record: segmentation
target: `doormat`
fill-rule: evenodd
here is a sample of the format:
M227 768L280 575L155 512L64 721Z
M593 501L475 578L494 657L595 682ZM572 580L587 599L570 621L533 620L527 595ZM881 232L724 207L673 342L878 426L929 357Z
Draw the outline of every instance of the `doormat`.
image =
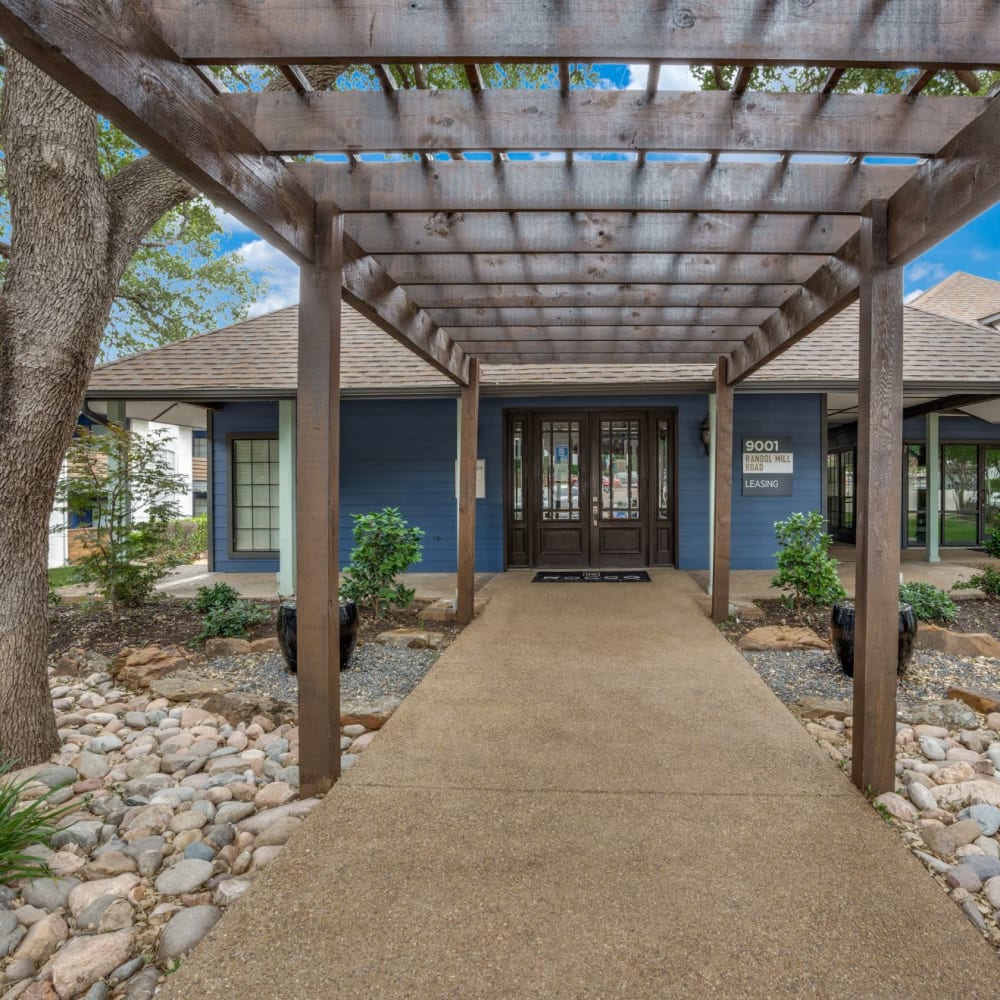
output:
M547 571L537 573L531 582L592 582L609 583L652 582L646 571L577 571Z

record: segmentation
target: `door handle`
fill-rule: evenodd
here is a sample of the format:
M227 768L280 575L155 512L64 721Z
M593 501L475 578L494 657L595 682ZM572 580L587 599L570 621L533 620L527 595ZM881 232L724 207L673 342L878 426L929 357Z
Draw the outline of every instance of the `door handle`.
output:
M592 500L592 521L594 527L598 526L599 516L599 499L595 497Z

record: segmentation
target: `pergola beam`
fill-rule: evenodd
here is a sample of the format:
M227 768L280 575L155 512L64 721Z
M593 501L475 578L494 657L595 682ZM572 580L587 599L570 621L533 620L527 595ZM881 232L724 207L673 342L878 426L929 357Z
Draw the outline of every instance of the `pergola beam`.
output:
M318 92L305 103L289 92L235 93L224 96L224 105L245 122L267 149L280 154L464 149L600 151L616 149L685 152L785 152L840 154L933 155L976 115L977 102L966 97L907 98L901 95L832 95L759 92L737 101L727 92L659 92L650 99L628 91L587 89L563 92L556 90L399 90L388 101L383 94L363 91Z
M485 365L551 365L578 364L603 366L624 364L635 365L689 364L709 366L719 356L712 350L681 352L650 350L607 349L583 352L566 349L562 344L544 350L523 352L477 351L475 356ZM706 367L706 377L710 371Z
M412 255L379 256L377 260L398 283L409 286L425 284L489 282L494 283L624 283L677 284L719 282L731 284L796 283L806 280L826 257L805 255L673 254L564 254L443 255L439 257Z
M834 254L859 228L855 217L828 215L802 216L762 214L708 214L702 213L644 216L629 212L547 213L513 213L372 214L348 216L345 227L368 253L560 253L571 247L578 252L654 253L673 252L758 254L788 252Z
M678 327L685 330L716 326L735 331L745 328L748 333L771 315L773 309L745 307L740 308L656 307L568 307L559 308L502 308L428 309L433 318L454 335L452 328L481 328L491 331L500 331L505 327L551 327L570 326L583 328L597 326L661 326Z
M412 299L428 309L510 308L658 308L762 307L774 310L797 291L796 284L758 284L754 285L704 284L667 285L647 283L596 283L520 283L450 284L413 286L409 290Z
M318 201L331 201L347 213L422 212L590 212L758 212L804 214L857 215L870 200L888 197L912 176L915 167L898 165L704 162L574 162L468 162L362 163L354 167L333 163L298 163L289 168Z
M174 53L131 4L94 0L62 0L58 3L43 3L38 0L1 0L0 5L0 37L234 216L298 263L310 263L314 250L315 204L280 158L270 155L246 127L220 104L218 96L193 68L179 64Z
M689 64L872 66L903 68L938 63L955 68L1000 68L1000 12L991 0L911 0L897 4L865 0L812 4L782 2L733 6L731 0L704 0L681 8L648 2L610 6L601 0L576 3L569 17L547 6L506 1L483 6L458 5L448 0L426 0L420 4L397 1L380 4L377 18L366 0L267 0L237 0L221 5L196 0L144 1L145 8L182 59L210 63L453 62L462 64L524 61L625 62L654 61Z
M466 345L469 350L475 350L472 345L484 343L499 347L504 344L544 346L548 344L563 343L584 345L604 341L628 350L633 345L645 347L649 343L667 348L719 344L727 345L716 349L715 354L736 348L754 327L711 327L611 325L599 327L555 326L546 328L509 326L492 330L479 327L453 328L450 332L456 343Z

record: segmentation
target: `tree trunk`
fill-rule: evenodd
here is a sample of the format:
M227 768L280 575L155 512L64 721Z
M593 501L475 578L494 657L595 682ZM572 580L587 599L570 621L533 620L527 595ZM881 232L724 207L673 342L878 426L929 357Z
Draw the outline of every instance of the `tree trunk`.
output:
M0 534L0 759L11 759L21 766L45 760L59 745L47 682L47 534L60 466L78 416L120 276L146 230L167 210L191 196L190 188L155 161L141 160L106 181L99 169L96 118L90 110L9 48L3 100L3 128L12 232L10 258L0 299Z

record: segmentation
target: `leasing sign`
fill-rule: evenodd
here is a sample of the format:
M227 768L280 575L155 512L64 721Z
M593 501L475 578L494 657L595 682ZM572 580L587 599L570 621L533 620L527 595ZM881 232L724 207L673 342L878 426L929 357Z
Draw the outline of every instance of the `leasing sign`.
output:
M742 467L742 496L760 495L781 496L792 496L794 458L792 440L788 438L768 438L759 436L743 438Z

